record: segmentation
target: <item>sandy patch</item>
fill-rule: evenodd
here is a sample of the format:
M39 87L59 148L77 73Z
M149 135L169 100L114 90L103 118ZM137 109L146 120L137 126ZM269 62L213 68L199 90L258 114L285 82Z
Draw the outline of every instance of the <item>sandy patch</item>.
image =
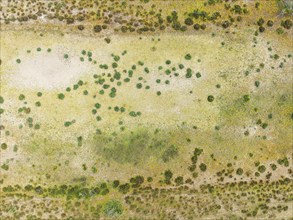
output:
M35 88L46 89L63 88L69 85L79 79L82 74L84 74L90 70L91 66L92 65L87 62L82 63L79 59L79 57L70 57L66 59L61 55L56 54L52 53L48 53L44 54L37 54L36 56L22 60L20 64L15 65L16 69L14 74L8 75L8 82L14 86L25 88Z

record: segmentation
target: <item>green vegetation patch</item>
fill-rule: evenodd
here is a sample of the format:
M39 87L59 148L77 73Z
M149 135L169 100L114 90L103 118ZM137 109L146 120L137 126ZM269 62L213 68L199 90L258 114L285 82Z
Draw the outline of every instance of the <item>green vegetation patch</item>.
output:
M115 136L97 134L94 138L94 144L97 154L101 154L105 159L109 160L113 160L119 163L126 163L137 164L142 162L146 160L152 156L161 159L166 162L178 155L178 149L170 143L170 135L156 134L152 131L144 128L139 128L133 131L120 133Z

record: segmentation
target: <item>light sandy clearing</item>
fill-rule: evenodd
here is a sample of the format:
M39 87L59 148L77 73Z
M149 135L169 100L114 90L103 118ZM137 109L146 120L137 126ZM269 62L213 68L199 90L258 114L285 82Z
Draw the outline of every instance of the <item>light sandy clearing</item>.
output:
M81 63L78 57L71 57L70 54L68 59L63 58L62 55L55 53L46 53L38 54L31 58L27 58L23 60L20 64L16 65L16 69L15 73L7 76L10 83L17 87L28 88L37 88L46 89L63 88L69 85L80 78L81 75L89 71L92 66L87 63Z

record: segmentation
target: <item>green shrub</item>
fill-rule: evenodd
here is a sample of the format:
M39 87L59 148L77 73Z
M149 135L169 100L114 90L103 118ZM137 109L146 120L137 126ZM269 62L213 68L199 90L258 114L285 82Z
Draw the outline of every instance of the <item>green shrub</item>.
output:
M258 167L258 171L261 173L264 173L266 171L266 167L263 165L262 165Z
M248 102L250 99L249 95L244 95L243 98L244 102Z
M174 145L172 145L164 151L161 157L164 162L168 162L169 161L177 156L178 156L178 148Z
M191 60L192 56L190 54L186 54L185 57L186 60Z
M182 176L179 176L175 178L175 183L178 185L182 185L184 182L184 180Z
M207 99L209 103L210 102L213 102L214 100L214 96L210 95L209 95Z
M102 29L101 25L95 25L93 29L94 31L94 32L98 33L98 32L102 31Z
M1 145L1 149L6 150L7 148L7 144L6 143L2 143Z
M20 96L19 94L19 100L21 100L21 101L25 99L25 97L22 93Z
M172 176L173 178L173 174L170 170L166 170L164 173L165 180L163 181L167 184L170 184L171 182Z
M120 185L118 189L120 190L118 191L124 194L126 194L128 192L130 188L130 184L126 183L121 185Z
M236 171L237 176L238 175L242 175L243 173L243 169L242 168L238 168Z
M192 76L192 71L189 67L186 72L186 78L191 78Z
M207 170L207 168L206 164L202 163L199 165L200 170L203 172Z
M63 100L65 97L66 96L62 93L59 93L58 95L58 99Z
M280 13L284 15L292 15L293 11L293 2L290 0L277 0L278 5L280 10Z
M112 188L116 188L120 185L120 181L118 180L114 180L112 186L114 187Z
M132 187L135 188L136 188L142 185L144 181L144 177L142 176L138 176L134 177L130 179L130 183L132 183Z
M119 201L115 200L111 200L107 202L106 202L103 207L103 212L106 216L111 217L116 217L122 214L123 210L122 204Z

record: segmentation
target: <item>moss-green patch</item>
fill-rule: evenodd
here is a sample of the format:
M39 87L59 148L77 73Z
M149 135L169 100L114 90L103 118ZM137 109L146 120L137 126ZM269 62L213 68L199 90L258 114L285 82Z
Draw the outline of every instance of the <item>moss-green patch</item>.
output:
M166 161L170 160L178 154L178 150L174 147L169 147L173 145L170 142L170 134L156 134L153 129L142 128L138 128L132 131L118 133L114 136L99 134L100 135L95 135L93 144L98 154L100 154L108 160L113 160L119 163L123 163L140 164L151 157L154 157L160 159L161 157Z

